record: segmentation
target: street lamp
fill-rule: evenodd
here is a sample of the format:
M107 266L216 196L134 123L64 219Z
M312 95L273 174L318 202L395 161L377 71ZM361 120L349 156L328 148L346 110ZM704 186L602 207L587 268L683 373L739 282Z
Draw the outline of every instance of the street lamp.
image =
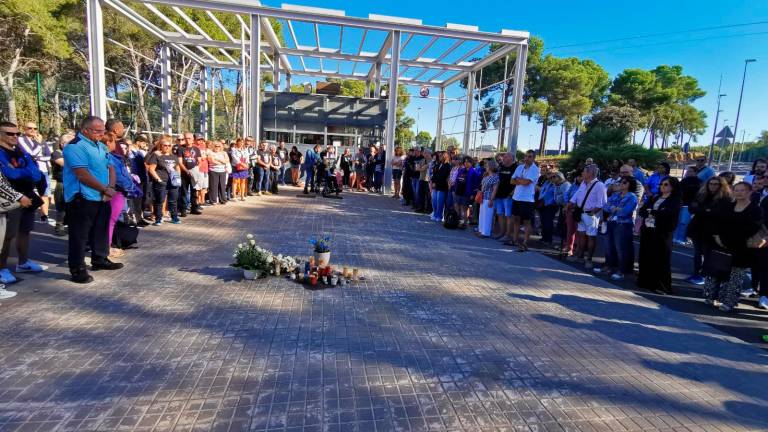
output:
M740 112L742 101L746 75L747 69L748 64L758 61L755 59L747 59L745 60L743 76L741 86L740 95L738 105L734 131L734 145L731 150L730 160L729 165L729 172L732 168L733 162L734 149L735 150L736 139L735 135L737 134L738 130Z

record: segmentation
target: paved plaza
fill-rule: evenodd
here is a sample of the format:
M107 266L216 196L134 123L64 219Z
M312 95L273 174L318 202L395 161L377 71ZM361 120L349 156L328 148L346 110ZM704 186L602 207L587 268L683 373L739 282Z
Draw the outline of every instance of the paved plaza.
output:
M34 244L56 245L36 256L54 267L47 275L28 275L17 287L19 296L0 305L0 431L168 431L409 431L731 431L768 430L768 354L676 312L536 253L521 254L463 231L450 231L406 210L391 198L346 193L344 200L299 198L291 187L281 194L204 210L204 217L188 217L181 226L148 227L141 232L140 248L126 253L124 271L95 273L96 282L84 287L67 282L63 240L38 234ZM277 252L308 256L310 235L329 233L334 237L333 264L359 267L367 279L355 285L312 292L283 277L243 282L238 271L230 267L233 246L251 232L261 244Z

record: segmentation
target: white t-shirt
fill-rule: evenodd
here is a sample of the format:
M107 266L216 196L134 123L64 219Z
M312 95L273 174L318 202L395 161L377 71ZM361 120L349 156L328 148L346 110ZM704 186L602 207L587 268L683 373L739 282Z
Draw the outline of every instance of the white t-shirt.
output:
M536 184L540 175L539 167L534 163L529 167L527 167L523 164L518 165L512 177L513 180L519 178L531 180L531 183L527 185L519 185L515 186L514 192L512 197L514 201L534 202Z

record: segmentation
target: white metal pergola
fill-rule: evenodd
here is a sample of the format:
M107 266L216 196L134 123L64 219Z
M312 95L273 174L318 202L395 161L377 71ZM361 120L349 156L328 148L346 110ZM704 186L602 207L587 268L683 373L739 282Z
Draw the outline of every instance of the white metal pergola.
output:
M422 20L371 14L366 18L346 16L344 11L284 4L279 8L262 6L258 1L236 0L144 0L128 3L122 0L87 0L91 114L106 118L107 112L102 6L110 7L163 42L160 52L162 119L163 133L171 133L172 122L170 49L200 64L203 71L199 79L200 99L200 133L208 134L207 85L213 70L224 69L242 70L243 130L258 138L260 134L260 83L263 70L273 73L273 88L278 91L282 75L288 89L294 76L337 78L365 81L367 90L374 89L368 97L380 97L382 83L388 83L389 95L398 95L398 84L435 87L439 89L436 138L441 140L446 87L468 78L464 119L463 147L465 154L469 147L476 76L483 68L516 52L515 70L509 80L506 75L502 86L514 85L506 141L511 152L516 150L529 32L503 30L499 33L482 32L475 26L448 23L445 27L423 25ZM388 97L388 112L385 133L386 164L385 185L391 184L391 161L394 151L397 97ZM208 34L182 8L200 9L226 38L219 40ZM297 22L312 26L314 33L313 45L300 45L294 26ZM320 26L338 31L338 45L331 47L321 45ZM288 32L291 44L281 44L270 23L269 18L279 21ZM239 24L239 33L225 27L217 14L234 14ZM169 7L185 24L186 30L156 6ZM350 37L353 29L356 50L344 49L344 36ZM374 51L364 51L367 39L381 39ZM323 60L336 62L336 69L324 69ZM310 60L319 62L319 68L306 67ZM497 49L490 51L490 44L497 44ZM410 45L409 56L404 52ZM502 145L505 137L499 136Z

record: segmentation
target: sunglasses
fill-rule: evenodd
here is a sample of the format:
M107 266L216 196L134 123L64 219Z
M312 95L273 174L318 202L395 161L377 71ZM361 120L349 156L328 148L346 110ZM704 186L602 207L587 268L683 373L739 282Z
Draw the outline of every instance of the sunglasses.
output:
M8 136L14 136L18 137L22 135L20 132L12 132L0 131L1 132L5 135Z
M25 129L32 130L37 130L37 127L28 127Z
M706 159L697 159L694 161L699 162L706 162Z

